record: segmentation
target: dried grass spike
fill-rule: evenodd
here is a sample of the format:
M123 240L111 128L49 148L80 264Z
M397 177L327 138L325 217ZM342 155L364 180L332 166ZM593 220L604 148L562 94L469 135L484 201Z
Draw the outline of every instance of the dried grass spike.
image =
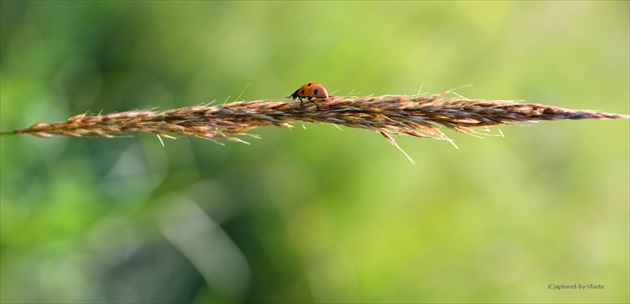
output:
M549 120L572 119L628 119L628 115L614 114L585 110L574 110L538 104L508 101L444 97L451 91L425 96L385 95L381 96L349 97L335 96L318 100L318 107L310 103L302 107L296 102L265 101L261 100L246 102L242 101L229 103L222 106L193 106L163 111L138 110L101 115L78 114L64 122L35 124L27 128L0 132L0 136L15 134L29 134L41 137L49 137L53 135L74 136L114 137L136 133L154 133L161 137L175 138L171 135L189 136L216 141L232 141L250 144L240 138L252 129L271 125L291 129L295 123L312 122L378 131L413 163L413 159L398 145L390 134L402 134L448 141L456 147L453 141L438 128L442 126L474 136L488 135L477 132L473 128Z

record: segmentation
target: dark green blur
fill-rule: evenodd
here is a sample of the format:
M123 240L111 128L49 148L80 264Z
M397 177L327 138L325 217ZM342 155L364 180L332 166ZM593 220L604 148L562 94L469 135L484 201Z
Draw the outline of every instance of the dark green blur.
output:
M500 128L504 135L480 139L445 130L460 149L442 141L396 136L397 141L418 164L413 165L378 133L328 125L298 124L293 130L271 127L252 130L263 139L247 139L251 145L228 142L223 146L195 138L164 139L164 148L156 136L147 134L117 139L11 136L0 136L0 299L1 303L94 302L104 303L315 302L528 302L629 302L629 244L630 160L628 120L545 122ZM324 84L331 95L415 94L419 91L435 93L470 84L457 92L469 98L518 99L570 108L630 114L629 2L332 2L4 1L0 2L0 130L7 131L37 123L59 121L80 113L106 113L136 109L166 109L190 105L259 99L280 100L310 80ZM548 290L549 284L592 284L605 285L601 290Z

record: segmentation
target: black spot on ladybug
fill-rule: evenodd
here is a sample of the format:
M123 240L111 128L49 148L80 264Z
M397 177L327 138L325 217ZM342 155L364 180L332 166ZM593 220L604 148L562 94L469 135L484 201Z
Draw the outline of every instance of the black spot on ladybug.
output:
M311 86L312 84L313 83L308 83L307 86Z
M317 94L319 91L319 89L316 89L312 92L315 94Z
M302 95L305 94L305 90L301 90L301 93Z

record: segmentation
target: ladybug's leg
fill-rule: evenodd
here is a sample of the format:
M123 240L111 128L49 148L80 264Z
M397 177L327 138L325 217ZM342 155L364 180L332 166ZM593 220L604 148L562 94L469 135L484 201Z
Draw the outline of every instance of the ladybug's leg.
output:
M317 103L315 102L316 101L311 98L313 97L308 97L308 100L313 102L316 106L317 109L319 109L319 107Z
M301 97L298 97L298 98L300 101L300 106L302 109L303 105L303 102Z

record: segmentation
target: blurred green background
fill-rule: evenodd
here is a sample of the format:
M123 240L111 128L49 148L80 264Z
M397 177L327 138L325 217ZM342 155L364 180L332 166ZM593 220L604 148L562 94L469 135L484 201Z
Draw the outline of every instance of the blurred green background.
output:
M310 123L292 130L270 127L252 130L263 138L249 145L228 142L223 146L191 137L165 141L164 148L155 136L147 134L117 139L7 136L1 137L0 300L4 302L123 302L127 303L294 302L629 302L629 124L628 120L564 121L501 127L505 136L480 139L446 130L461 149L440 141L397 136L398 143L419 163L414 165L377 133ZM333 95L416 94L422 84L424 92L438 92L473 83L457 92L469 98L508 99L629 114L629 2L239 2L1 1L1 130L7 130L65 119L80 112L105 113L137 109L166 109L202 103L232 101L246 88L240 99L279 100L307 81L321 81ZM548 284L591 284L604 284L604 290L548 290Z

